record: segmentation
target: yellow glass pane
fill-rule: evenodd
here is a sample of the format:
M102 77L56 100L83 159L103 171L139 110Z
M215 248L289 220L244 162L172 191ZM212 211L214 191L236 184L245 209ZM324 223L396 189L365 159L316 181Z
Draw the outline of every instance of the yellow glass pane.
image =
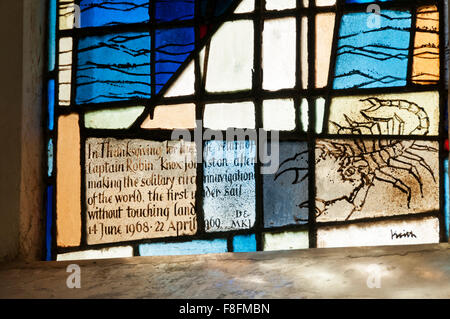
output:
M392 94L382 94L358 96L350 96L333 98L330 108L329 127L328 131L331 134L396 135L420 135L437 136L439 133L439 94L436 90L429 92L400 93Z
M59 44L59 105L63 105L66 106L70 105L71 95L71 87L72 65L72 56L73 40L69 37L61 38Z
M59 28L62 30L72 29L74 25L75 11L74 0L60 0L59 9Z

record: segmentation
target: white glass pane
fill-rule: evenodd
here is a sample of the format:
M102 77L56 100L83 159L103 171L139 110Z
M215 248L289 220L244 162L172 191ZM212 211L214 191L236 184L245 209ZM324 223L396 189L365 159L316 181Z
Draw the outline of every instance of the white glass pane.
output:
M315 118L316 122L316 133L321 134L323 131L323 125L325 106L325 99L323 98L319 98L316 100L316 104L315 108L316 112Z
M57 254L57 261L83 260L96 259L124 258L131 257L133 256L133 249L130 245L125 247L120 247L106 248L99 250L90 250L74 252L62 254Z
M305 249L309 248L309 236L307 231L301 231L297 232L272 233L267 233L263 235L264 247L264 251L288 250L293 249Z
M242 0L240 4L238 6L235 11L235 13L246 13L253 12L255 7L255 0Z
M336 4L336 0L316 0L316 6L332 6Z
M284 100L267 100L263 102L264 130L272 130L287 131L294 130L296 126L295 119L295 112L294 101L292 99L288 99Z
M295 75L296 71L296 22L295 18L285 18L281 19L266 20L264 23L263 40L263 88L271 91L287 88L294 88L296 79Z
M226 22L222 26L212 38L208 62L206 89L209 92L225 92L251 89L252 85L253 53L254 49L253 40L253 22L245 20L244 21Z
M307 100L308 99L302 99L301 106L301 111L300 109L301 114L301 118L302 128L304 132L307 132L309 127L309 104Z
M425 218L420 220L405 221L386 221L374 223L365 223L341 226L319 228L317 232L317 242L318 248L339 247L364 246L404 245L415 244L439 243L439 220L436 218Z
M165 97L172 97L189 95L194 94L195 90L194 86L195 84L195 74L194 61L192 61L175 81L168 90L165 95Z
M137 119L141 115L145 108L146 107L140 106L135 107L119 108L113 109L99 110L89 111L85 113L85 128L106 129L122 129L129 128Z
M251 102L242 102L240 103L228 103L208 104L205 106L204 117L204 127L215 130L225 130L228 128L255 128L255 113L254 104Z
M308 74L309 70L308 53L308 18L306 17L302 17L301 28L301 66L302 84L302 88L307 90L308 86L309 77Z
M296 8L296 0L266 0L266 10L278 10L291 9Z

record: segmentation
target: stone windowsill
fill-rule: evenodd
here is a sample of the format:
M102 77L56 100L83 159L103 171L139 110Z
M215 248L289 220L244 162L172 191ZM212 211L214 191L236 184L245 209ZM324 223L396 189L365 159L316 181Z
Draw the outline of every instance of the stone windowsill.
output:
M450 244L431 245L353 248L319 249L273 252L243 253L232 253L212 255L161 257L136 257L132 258L71 262L41 262L5 264L0 266L0 298L450 298ZM66 285L67 276L66 267L74 262L81 267L81 289L68 289ZM379 267L381 288L370 289L367 284L371 267ZM371 277L371 283L376 285L376 277Z

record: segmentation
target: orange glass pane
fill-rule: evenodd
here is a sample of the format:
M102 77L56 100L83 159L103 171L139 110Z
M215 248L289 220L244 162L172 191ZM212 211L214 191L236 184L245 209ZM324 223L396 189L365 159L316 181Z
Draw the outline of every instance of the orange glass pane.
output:
M334 30L335 20L335 13L321 13L316 16L316 59L315 63L316 77L316 88L322 88L327 86L328 80L329 71Z
M57 228L57 246L64 247L77 246L80 244L81 232L81 202L80 198L81 192L80 140L79 127L79 117L76 113L66 116L61 116L58 121L57 161L57 178L56 182L57 190L56 196Z
M146 118L141 126L144 129L192 129L196 127L195 120L196 120L195 111L195 104L181 104L179 105L165 105L157 106L154 111L153 119L149 116Z
M412 72L412 81L416 84L435 84L438 82L440 74L439 47L439 14L436 6L423 6L418 9L417 14L416 32L414 46L414 54Z

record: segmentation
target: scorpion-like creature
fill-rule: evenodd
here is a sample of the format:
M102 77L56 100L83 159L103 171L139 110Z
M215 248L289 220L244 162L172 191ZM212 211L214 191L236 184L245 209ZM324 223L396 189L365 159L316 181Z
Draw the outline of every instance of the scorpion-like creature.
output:
M316 188L316 218L333 212L329 209L338 203L344 203L350 207L346 221L356 212L361 211L366 201L369 191L376 181L388 183L403 193L409 209L412 195L412 187L396 176L393 170L402 171L412 176L419 186L420 192L423 198L423 178L418 168L422 167L432 178L436 182L435 176L432 168L421 155L421 151L438 152L436 148L426 145L416 140L386 140L373 139L369 140L319 140L316 144L316 180L326 181L326 186ZM429 133L430 122L424 109L413 103L402 100L382 100L375 98L364 100L371 104L369 109L361 111L367 122L358 123L346 117L348 127L339 126L339 134L404 134L425 135ZM301 153L281 163L275 179L287 172L295 172L295 178L293 184L301 183L307 176L307 168L298 164L306 162L300 160L305 154ZM414 123L407 123L402 119L407 118L411 119L411 113L415 116ZM300 209L308 207L308 202L299 204ZM407 133L404 128L410 128Z

